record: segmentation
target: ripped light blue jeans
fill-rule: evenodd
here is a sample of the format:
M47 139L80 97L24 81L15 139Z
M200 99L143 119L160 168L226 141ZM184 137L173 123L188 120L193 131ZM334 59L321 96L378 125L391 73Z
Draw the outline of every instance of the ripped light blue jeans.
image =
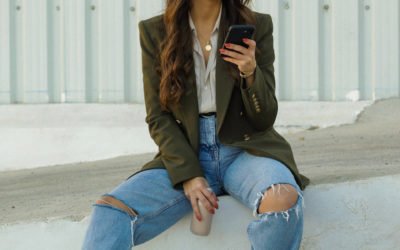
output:
M279 161L269 158L252 155L238 148L221 144L216 135L216 120L215 116L200 117L200 140L199 159L209 185L217 196L224 195L229 195L246 205L252 212L255 219L247 225L247 234L250 241L252 250L262 250L275 249L289 250L299 249L303 232L303 211L304 205L303 192L298 185L289 169ZM183 190L177 190L172 187L167 170L161 168L142 171L125 180L108 193L102 194L112 196L137 212L137 216L130 214L119 208L106 204L94 203L89 226L86 233L82 248L86 250L118 249L119 250L128 249L152 239L176 223L187 214L192 212L191 202L186 198ZM279 191L280 183L288 183L296 188L298 195L297 202L287 210L259 213L258 208L264 196L264 192L269 188Z

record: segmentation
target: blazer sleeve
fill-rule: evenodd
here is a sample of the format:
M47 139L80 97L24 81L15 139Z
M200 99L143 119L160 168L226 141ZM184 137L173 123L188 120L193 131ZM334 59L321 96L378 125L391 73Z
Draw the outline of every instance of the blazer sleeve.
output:
M254 75L254 82L249 88L246 84L246 80L241 77L240 85L241 93L244 104L246 114L249 120L256 129L261 130L265 130L271 128L275 121L277 115L278 109L277 99L275 95L275 85L274 68L273 64L275 59L273 44L273 25L271 16L268 14L263 14L259 24L256 28L260 28L260 36L256 42L256 45L261 52L259 58L257 58L257 63Z
M150 35L150 30L146 26L145 20L138 22L142 61L142 67L144 90L144 96L146 111L146 119L151 137L158 146L161 153L161 159L168 173L174 189L183 189L182 185L185 180L204 175L198 159L197 154L193 149L188 141L171 113L162 110L159 98L159 92L160 78L154 68L155 64L157 48Z

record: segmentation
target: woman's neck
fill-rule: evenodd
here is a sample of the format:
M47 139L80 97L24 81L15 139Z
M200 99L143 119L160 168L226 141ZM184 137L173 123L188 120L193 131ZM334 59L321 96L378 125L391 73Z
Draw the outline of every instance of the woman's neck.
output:
M192 7L190 11L190 14L192 19L194 23L209 26L213 27L218 17L219 12L222 0L192 0Z

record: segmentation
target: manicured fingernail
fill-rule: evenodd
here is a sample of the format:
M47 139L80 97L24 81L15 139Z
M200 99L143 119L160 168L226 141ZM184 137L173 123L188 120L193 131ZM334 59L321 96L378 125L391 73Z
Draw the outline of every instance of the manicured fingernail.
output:
M247 38L243 38L243 41L246 42L249 40Z
M230 43L226 43L225 46L227 47L231 47L231 44Z

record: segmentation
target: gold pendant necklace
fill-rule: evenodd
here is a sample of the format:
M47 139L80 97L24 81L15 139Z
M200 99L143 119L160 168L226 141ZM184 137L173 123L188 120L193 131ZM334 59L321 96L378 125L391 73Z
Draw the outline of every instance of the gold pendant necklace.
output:
M211 39L211 37L207 42L207 43L204 47L207 52L208 50L208 52L212 50Z
M206 52L207 51L211 51L212 49L212 47L209 39L205 47Z

